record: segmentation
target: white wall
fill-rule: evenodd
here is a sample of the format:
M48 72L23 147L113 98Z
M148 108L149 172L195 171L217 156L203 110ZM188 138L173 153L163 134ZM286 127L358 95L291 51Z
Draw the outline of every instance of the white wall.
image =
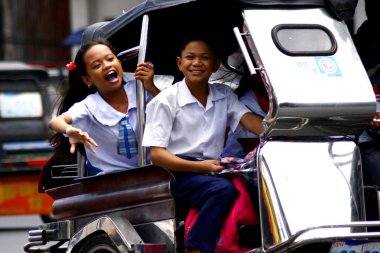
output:
M120 15L125 11L129 9L142 2L144 1L140 0L107 0L109 1L103 0L90 0L94 7L96 7L91 13L90 21L96 22L103 21L110 19L112 19Z
M115 18L123 13L123 10L127 10L143 2L143 0L70 0L71 22L71 30L74 31L82 27L87 26L91 24Z
M89 19L89 15L87 5L88 0L70 0L70 12L71 30L74 31L78 30L78 29L88 25Z
M131 8L143 2L143 0L70 0L70 11L71 31L74 32L82 28L95 23L104 21L112 19L120 15ZM79 46L73 46L71 51L72 53L72 57L73 59Z

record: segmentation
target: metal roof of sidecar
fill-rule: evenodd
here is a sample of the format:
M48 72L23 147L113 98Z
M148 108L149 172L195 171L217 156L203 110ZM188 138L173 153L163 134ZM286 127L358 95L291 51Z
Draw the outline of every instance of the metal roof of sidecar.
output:
M258 8L266 8L276 6L276 8L285 8L301 6L306 7L324 7L327 5L332 14L338 19L349 16L347 13L353 13L356 6L357 0L225 0L216 2L215 0L147 0L122 14L111 21L95 23L87 27L82 36L82 43L97 38L105 38L109 40L118 52L137 46L140 42L140 38L142 18L145 14L149 14L149 33L146 59L154 63L158 62L161 64L156 64L155 73L172 73L177 70L175 63L176 50L181 39L187 34L194 32L205 32L212 35L223 47L224 56L228 55L235 51L238 46L232 30L235 26L241 28L243 24L243 19L241 13L243 7L255 6ZM123 66L127 70L133 71L136 65L132 64L131 66ZM150 40L155 43L149 43Z
M110 22L103 22L99 23L86 31L84 35L85 39L91 39L95 34L95 37L104 37L108 38L110 36L121 27L129 23L145 14L153 11L160 10L180 5L187 4L191 2L201 2L200 0L147 0L142 3L137 5L112 21ZM239 1L225 1L228 2L237 2L243 5L257 5L261 6L286 5L305 5L320 6L324 6L325 0L257 0L241 0ZM216 5L210 1L209 6L215 8L214 12L215 11L220 11L220 2ZM202 0L202 2L206 2L205 0ZM210 13L213 11L209 9Z
M216 4L210 0L147 0L142 3L137 5L118 17L114 21L97 23L96 27L96 29L91 29L87 30L84 40L89 39L95 35L97 37L105 37L107 38L122 27L145 14L154 11L164 9L193 2L208 2L209 8L213 7L216 9L214 10L209 9L210 12L219 12L223 5L228 6L226 3L231 3L235 5L248 6L292 6L324 6L328 5L334 12L342 18L347 18L348 15L344 16L344 13L349 13L353 14L358 0L241 0L223 1L224 4L219 2Z

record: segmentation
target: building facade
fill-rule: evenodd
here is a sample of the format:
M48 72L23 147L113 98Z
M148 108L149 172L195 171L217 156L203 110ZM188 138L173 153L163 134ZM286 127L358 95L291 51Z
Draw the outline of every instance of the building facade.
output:
M65 38L76 31L85 27L93 23L110 20L120 15L125 11L142 2L142 0L61 0L57 1L51 0L0 0L0 61L21 61L32 64L51 66L63 66L72 56L74 50L72 45L64 45Z

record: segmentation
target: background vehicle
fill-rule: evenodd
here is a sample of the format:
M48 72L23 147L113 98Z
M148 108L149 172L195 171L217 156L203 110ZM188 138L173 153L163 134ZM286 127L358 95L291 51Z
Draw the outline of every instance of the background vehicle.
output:
M355 250L372 251L379 250L380 232L367 232L368 227L379 226L380 222L365 222L361 163L355 138L369 123L375 110L375 98L367 75L360 61L344 19L349 18L355 8L356 1L293 0L267 0L221 1L216 8L214 0L193 1L148 1L112 21L91 26L84 32L83 40L98 37L106 37L115 45L122 59L125 51L140 45L138 61L148 60L154 63L156 74L170 74L176 79L180 78L174 61L178 44L185 33L202 30L213 34L223 47L224 74L217 76L231 82L243 75L260 75L267 91L270 105L267 118L274 121L262 134L258 154L258 196L259 201L261 237L260 246L249 252L337 252ZM42 182L43 190L55 199L53 211L59 222L41 225L39 230L30 231L29 243L23 248L29 252L98 252L182 252L181 222L175 217L175 203L170 193L170 181L172 177L169 171L152 165L145 165L142 158L141 167L131 170L84 178L77 163L45 167L47 172ZM240 60L230 65L229 57L238 50L242 52ZM136 66L136 62L124 61L124 69L129 72ZM56 241L54 246L44 245ZM240 68L243 64L246 70Z
M0 190L0 205L1 215L40 214L45 221L50 221L53 200L46 194L39 193L38 188L39 176L42 166L44 166L52 154L52 149L48 142L50 132L47 126L48 119L50 120L52 112L52 104L48 93L49 77L48 73L45 69L36 67L20 62L0 62Z

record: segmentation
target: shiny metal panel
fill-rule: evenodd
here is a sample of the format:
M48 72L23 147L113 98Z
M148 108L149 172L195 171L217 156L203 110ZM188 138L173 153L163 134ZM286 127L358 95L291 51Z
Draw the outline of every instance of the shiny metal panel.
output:
M258 69L266 76L269 95L271 99L271 110L268 116L274 118L274 122L265 133L265 137L280 136L338 136L361 133L370 121L375 110L375 98L370 82L353 43L349 32L345 23L335 20L323 9L311 9L245 10L243 13L248 34L247 38ZM337 50L333 55L325 56L321 55L293 56L286 55L277 48L271 36L272 29L278 24L313 24L320 25L330 31L337 43Z
M69 240L73 234L74 232L74 222L69 220L65 220L61 221L49 223L46 223L39 226L39 229L43 231L49 231L54 230L54 238L50 238L50 240L53 240L57 241L62 240Z
M258 163L258 178L260 190L260 208L263 239L263 247L267 249L282 243L304 230L327 225L328 228L312 230L300 235L295 239L295 243L318 238L332 238L356 232L362 232L364 228L342 227L333 228L328 225L349 224L355 221L359 221L363 219L362 177L360 167L360 157L358 149L355 143L346 140L336 141L309 142L271 141L263 145L259 150Z
M128 220L117 217L113 217L103 216L91 222L75 233L68 244L67 253L71 253L76 245L90 236L96 232L102 231L107 234L112 241L116 246L120 252L126 252L132 249L132 244L141 244L144 242L142 240Z

